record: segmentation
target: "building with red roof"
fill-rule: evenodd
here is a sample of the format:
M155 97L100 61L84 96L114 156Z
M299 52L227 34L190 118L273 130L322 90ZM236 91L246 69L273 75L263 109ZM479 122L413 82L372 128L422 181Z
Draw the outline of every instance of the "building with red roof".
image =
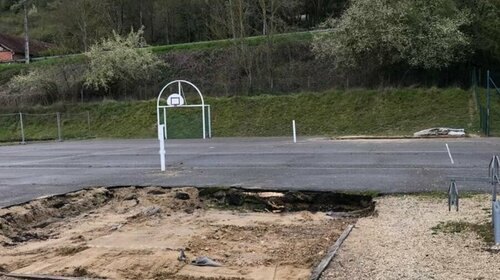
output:
M0 62L7 62L24 59L25 55L24 38L1 33L0 34ZM52 47L51 44L35 40L30 40L29 44L30 52L30 57L34 57L41 56L44 51L46 51Z

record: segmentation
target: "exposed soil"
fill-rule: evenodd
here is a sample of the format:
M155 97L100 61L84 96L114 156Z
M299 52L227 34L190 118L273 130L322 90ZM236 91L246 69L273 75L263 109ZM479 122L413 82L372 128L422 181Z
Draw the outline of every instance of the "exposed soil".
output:
M0 271L24 274L37 274L120 279L307 279L313 267L319 262L347 225L355 222L356 216L369 213L374 209L370 197L322 193L299 193L254 192L234 189L204 189L200 192L195 188L164 189L160 188L128 188L111 189L100 188L80 191L60 196L38 199L25 204L0 210ZM222 267L198 267L189 263L198 256L206 256L223 265ZM184 249L188 260L182 261L178 260L180 249Z
M500 279L500 253L491 250L492 245L491 213L491 195L477 195L461 199L459 212L453 211L449 212L446 198L420 195L418 196L392 196L377 199L377 208L376 215L359 219L355 227L341 248L337 256L323 275L322 280L337 279L455 279Z

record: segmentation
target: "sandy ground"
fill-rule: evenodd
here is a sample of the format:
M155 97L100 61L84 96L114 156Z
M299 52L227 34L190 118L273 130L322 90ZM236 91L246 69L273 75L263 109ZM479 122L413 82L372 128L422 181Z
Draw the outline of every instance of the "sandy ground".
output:
M491 197L486 195L479 195L471 198L462 199L460 212L448 212L447 201L443 199L419 196L384 197L377 200L377 215L360 219L342 247L339 253L323 275L322 280L335 279L500 279L500 254L489 251L490 246L474 232L467 230L456 233L445 232L431 229L443 222L454 221L476 223L481 224L490 220L491 208Z
M158 188L98 190L74 192L67 197L35 200L25 205L0 210L0 271L25 274L36 274L121 279L308 279L312 269L321 259L330 245L334 243L347 225L356 222L349 218L332 218L321 212L314 213L306 211L283 213L249 212L208 208L198 196L198 190L193 188L167 190ZM223 265L222 267L198 267L188 263L197 256L207 256ZM184 262L178 260L180 247L185 249L188 260ZM179 192L189 197L176 197Z

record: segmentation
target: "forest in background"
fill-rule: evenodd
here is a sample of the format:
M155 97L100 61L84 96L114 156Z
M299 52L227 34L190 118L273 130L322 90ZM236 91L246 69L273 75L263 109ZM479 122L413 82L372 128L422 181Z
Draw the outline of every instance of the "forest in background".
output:
M470 87L472 70L483 75L487 69L498 72L500 57L500 0L382 0L378 1L360 0L314 0L189 0L185 1L167 0L133 1L125 0L30 0L29 5L29 24L31 37L53 43L58 46L52 53L87 53L74 58L37 62L28 67L23 65L0 65L0 104L17 107L22 104L49 104L60 101L95 101L103 99L149 99L154 97L162 85L171 80L181 78L190 80L201 86L206 94L213 96L280 94L305 91L319 91L336 88L434 87ZM137 54L152 61L149 53L153 52L158 68L143 71L139 64L128 73L119 73L109 78L103 86L89 86L86 74L99 72L91 66L113 61L107 69L120 69L129 61L123 52L111 51L122 47L103 47L104 39L119 37L118 44L140 29L142 38L134 47L144 47L143 41L155 47L137 50ZM23 35L23 12L14 8L21 0L0 0L0 32ZM102 58L100 53L112 53L115 57ZM134 51L127 56L134 57Z
M127 34L132 29L137 30L144 26L144 36L149 45L164 45L242 37L309 30L313 29L327 18L340 16L346 7L348 0L149 0L144 1L128 0L31 0L29 9L30 21L30 32L33 38L53 43L59 46L59 52L80 52L88 50L88 47L103 38L111 35L113 30L122 35ZM8 33L23 36L23 17L21 12L11 8L20 0L0 0L0 33Z

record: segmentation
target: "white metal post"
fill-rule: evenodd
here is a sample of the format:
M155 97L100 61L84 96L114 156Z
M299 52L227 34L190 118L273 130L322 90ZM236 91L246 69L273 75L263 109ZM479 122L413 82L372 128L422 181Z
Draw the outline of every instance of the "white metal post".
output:
M494 239L495 245L500 245L500 201L495 201L493 202L492 215L493 219L494 235Z
M209 104L208 106L208 128L209 136L210 140L212 138L211 123L211 108Z
M205 115L205 107L203 104L202 109L202 118L203 126L202 124L203 128L203 139L206 139L206 127L205 120L206 122L205 118L206 120Z
M293 137L293 142L296 143L297 143L296 132L296 125L295 120L292 121Z
M24 132L23 117L21 112L19 112L20 122L21 133L21 137L22 139L21 144L25 144L25 136Z
M57 123L58 135L58 141L60 142L62 141L61 128L61 119L60 114L58 111L56 114Z
M165 162L166 158L165 146L164 129L164 125L158 125L158 138L160 145L160 149L159 151L160 157L161 171L165 171L166 169Z
M168 139L167 128L167 108L164 107L163 110L163 115L164 123L163 121L164 129L164 138L167 139Z

